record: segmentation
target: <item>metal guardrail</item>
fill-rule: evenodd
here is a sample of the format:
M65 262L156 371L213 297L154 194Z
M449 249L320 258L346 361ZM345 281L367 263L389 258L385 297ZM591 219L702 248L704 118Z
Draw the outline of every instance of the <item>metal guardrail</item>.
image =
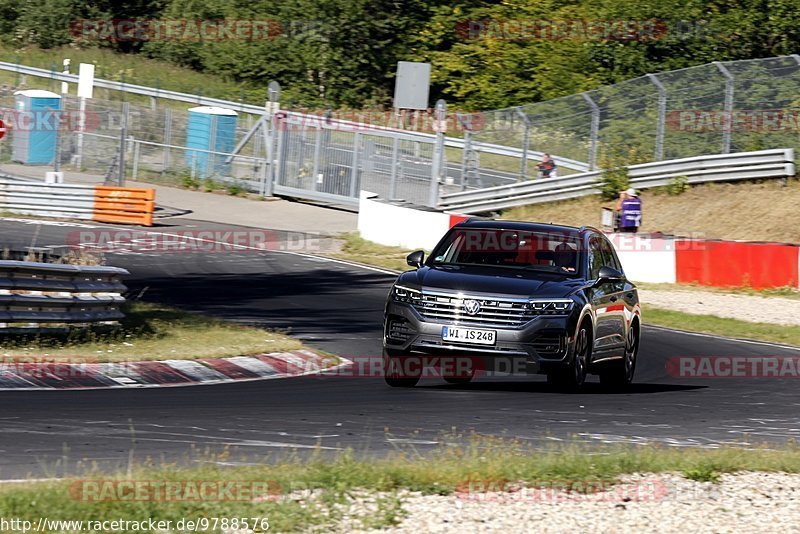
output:
M89 220L93 218L95 198L95 186L90 184L46 184L42 182L25 182L6 180L0 180L0 210L27 215L37 215L41 216Z
M155 208L154 189L116 187L87 184L51 184L40 182L25 182L14 180L0 179L0 211L29 215L132 224L151 226Z
M770 178L787 178L795 175L794 149L785 148L742 153L702 156L635 165L628 167L631 186L640 189L665 186L674 178L685 176L690 184L707 182ZM524 205L574 198L599 193L601 170L555 178L549 178L507 185L442 195L439 208L468 214L494 211Z
M0 333L22 329L63 328L69 325L74 326L94 324L113 324L125 316L119 307L126 301L122 294L128 289L120 281L120 277L130 274L126 269L104 266L82 266L18 261L0 260Z
M217 106L261 116L269 114L265 107L220 99L103 79L95 78L93 83L96 87L146 96L171 100L206 106ZM305 117L308 124L324 124L329 127L346 131L360 131L366 133L370 131L413 135L418 141L426 140L432 143L436 136L432 134L403 130L339 119L325 119L320 116L291 112L294 116ZM70 83L78 84L78 75L66 73L6 62L0 62L0 70ZM523 149L483 142L472 142L473 148L482 153L520 158L524 155ZM589 169L590 164L553 155L554 159L560 167L581 172ZM463 138L447 137L445 143L447 147L464 149L465 143ZM540 161L544 152L529 150L526 155L528 160Z

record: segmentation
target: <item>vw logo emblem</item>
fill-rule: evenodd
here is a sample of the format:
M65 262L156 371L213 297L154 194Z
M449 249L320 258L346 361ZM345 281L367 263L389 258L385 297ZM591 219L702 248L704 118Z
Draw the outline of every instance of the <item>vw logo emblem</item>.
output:
M481 306L479 301L470 299L465 301L463 305L466 312L470 315L475 315L480 312Z

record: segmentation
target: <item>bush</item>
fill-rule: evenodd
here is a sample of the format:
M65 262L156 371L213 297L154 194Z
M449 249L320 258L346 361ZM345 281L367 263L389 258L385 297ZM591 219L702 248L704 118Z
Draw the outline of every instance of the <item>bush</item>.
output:
M599 160L600 168L604 169L601 174L600 181L601 184L600 189L603 200L610 200L618 198L620 192L630 188L628 166L648 161L648 157L635 147L619 148L607 145L602 147Z
M666 188L667 193L672 196L677 196L683 193L689 189L688 177L684 176L679 176L671 178Z
M238 196L244 193L242 186L237 183L232 183L227 185L226 186L226 190L230 196Z
M197 190L199 188L200 184L199 180L198 180L187 173L180 174L180 182L181 186L187 189Z
M212 192L220 188L219 184L211 178L207 178L203 180L202 187L204 192Z
M629 187L629 180L628 169L623 166L604 170L601 175L601 195L604 200L612 200L618 198L620 192L623 191Z

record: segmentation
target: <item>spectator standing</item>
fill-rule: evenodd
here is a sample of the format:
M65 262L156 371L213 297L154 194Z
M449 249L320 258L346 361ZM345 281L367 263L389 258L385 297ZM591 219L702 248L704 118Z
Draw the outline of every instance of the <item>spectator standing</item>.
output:
M548 153L545 153L541 162L537 167L541 174L541 177L546 178L553 177L553 178L557 177L557 170L555 161L552 159Z
M642 203L636 192L633 188L630 188L620 194L620 199L618 202L618 210L620 214L620 232L636 233L641 225L642 215Z

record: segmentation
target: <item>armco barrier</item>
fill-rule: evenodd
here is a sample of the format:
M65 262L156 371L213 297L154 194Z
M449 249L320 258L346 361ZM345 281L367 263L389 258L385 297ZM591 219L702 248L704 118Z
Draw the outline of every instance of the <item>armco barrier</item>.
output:
M792 177L795 173L794 149L786 148L728 154L702 156L628 166L631 187L642 189L666 186L675 178L686 177L689 184L708 182ZM518 206L575 198L599 193L601 171L595 171L554 178L548 178L442 195L439 207L466 213L481 213L500 210Z
M20 214L73 219L152 226L155 207L155 190L147 188L126 188L120 187L74 184L47 184L39 182L23 182L8 180L0 180L0 210Z
M637 282L664 283L695 283L701 285L721 287L750 287L756 289L784 287L800 287L800 245L776 243L744 242L678 238L669 236L642 234L607 234L616 250L628 278ZM362 190L358 223L359 232L364 239L385 245L402 247L410 250L423 248L431 250L448 229L468 216L441 212L381 202L371 193Z
M126 269L104 266L82 266L2 260L0 264L0 332L21 329L36 329L69 325L83 325L93 323L113 323L125 316L119 308L126 301L122 295L126 288L120 281L120 277L129 274Z

